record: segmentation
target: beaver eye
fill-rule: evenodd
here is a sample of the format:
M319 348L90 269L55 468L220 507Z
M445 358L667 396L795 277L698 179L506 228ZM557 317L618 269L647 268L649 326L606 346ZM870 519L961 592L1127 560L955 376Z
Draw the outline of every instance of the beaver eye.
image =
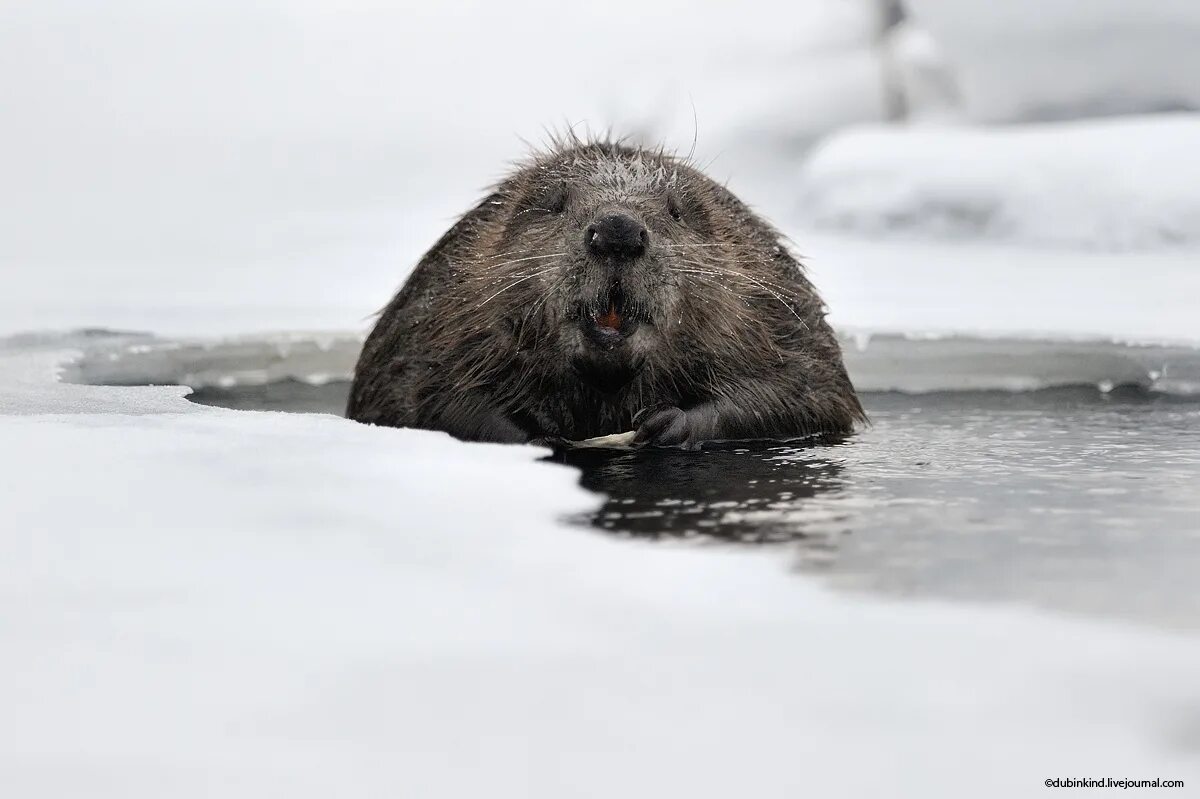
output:
M539 203L540 207L546 212L555 215L562 213L566 209L568 198L568 191L566 185L560 185L554 187L542 197Z
M668 194L667 199L667 210L670 216L678 222L682 219L683 214L677 199L674 194Z
M559 185L529 193L519 201L519 210L514 214L513 222L532 222L550 216L557 216L564 212L568 204L569 198L568 188L564 185Z

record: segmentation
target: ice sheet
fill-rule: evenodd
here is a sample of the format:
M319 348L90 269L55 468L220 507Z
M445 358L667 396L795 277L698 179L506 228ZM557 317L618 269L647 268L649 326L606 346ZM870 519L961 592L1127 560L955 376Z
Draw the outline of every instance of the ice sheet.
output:
M104 388L114 405L92 413L60 413L75 387L49 382L60 353L45 349L0 362L3 385L40 384L46 414L0 417L1 592L12 600L1 618L0 771L7 791L19 796L288 796L374 795L558 797L684 793L694 796L892 795L1009 796L1039 793L1047 777L1081 775L1197 777L1200 644L1194 637L1045 616L1026 610L872 601L829 594L790 572L778 551L657 546L613 539L554 521L597 501L577 488L573 471L536 461L537 449L463 444L436 433L371 428L329 417L197 409L161 414L184 399Z

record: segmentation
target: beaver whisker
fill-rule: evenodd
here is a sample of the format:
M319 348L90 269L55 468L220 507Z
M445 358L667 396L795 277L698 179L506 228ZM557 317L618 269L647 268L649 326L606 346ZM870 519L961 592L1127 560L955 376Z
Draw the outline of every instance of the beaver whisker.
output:
M695 276L694 279L701 282L723 291L729 294L738 300L741 305L746 308L752 308L751 300L752 296L739 293L727 285L718 281L702 276ZM729 307L727 310L735 314L744 321L749 321L749 318L734 308ZM708 302L712 301L706 298L701 301Z
M739 294L718 282L707 279L699 276L697 280L713 286L714 288L718 288L724 290L740 300L741 304L746 307L750 307L748 300L750 299L744 295ZM727 309L734 314L739 320L748 322L752 320L743 313L733 308Z
M759 287L765 292L770 295L782 305L793 316L798 320L805 329L808 329L808 325L791 304L785 298L768 286L773 284L768 284L750 276L733 270L724 269L720 271L727 276L734 276L739 277ZM782 287L776 286L774 287L783 290Z
M722 276L722 273L709 271L686 269L675 269L674 271L685 274L696 276L696 279L727 291L744 300L748 300L751 296L741 294L737 292L730 286L726 283L711 279L712 278Z
M543 259L565 256L568 253L562 252L544 254L529 256L510 260L497 264L482 264L488 269L493 271L498 270L513 264L529 261Z
M759 249L749 245L725 243L701 244L681 244L659 243L657 246L674 254L687 254L691 251L714 249L726 251L732 254L737 254L741 252L763 255ZM696 254L705 257L715 257L706 252L696 252ZM765 263L770 260L759 258L758 262Z
M664 243L660 242L657 246L665 248L674 249L711 248L721 248L754 250L753 246L726 242L719 242L702 244L690 243Z
M717 265L706 263L701 263L685 260L683 263L693 267L702 267L710 270L709 274L742 278L755 283L761 286L767 286L784 293L791 291L788 287L773 282L751 277L740 271L735 270ZM677 271L682 271L682 267L671 267Z
M723 270L727 274L750 278L742 270L732 268L738 265L744 265L748 267L758 267L765 266L764 262L756 260L712 259L701 261L696 261L682 258L680 262L693 266L698 266L703 268ZM794 286L790 286L761 278L752 278L785 293L789 293L794 290Z
M759 259L714 258L706 258L704 264L714 266L720 264L758 266L766 267L769 263Z
M703 257L705 265L723 264L749 264L766 266L770 263L760 258L752 259L743 259L714 256L707 254L697 254L693 257ZM685 253L677 257L686 259L689 254Z
M523 278L530 277L545 273L559 267L557 266L534 272L526 272L508 273L500 275L487 274L465 278L467 280L494 283L500 283L515 278Z
M755 265L761 263L756 261L733 261L713 260L699 261L681 258L679 263L696 268L720 271L732 275L744 275L744 272L731 266L737 264ZM789 291L787 286L767 280L762 281L767 284L784 291Z
M761 337L762 332L754 318L734 308L725 305L720 308L722 313L732 313L738 321L744 323L743 332L756 333ZM715 287L732 293L741 300L743 305L748 309L752 308L747 298L734 292L726 286L718 282L709 281L705 278L696 278L702 282L706 282ZM731 351L731 357L736 357L737 346L730 337L723 340L724 346L721 348ZM784 363L783 353L776 350L775 355L777 362ZM712 300L702 300L707 304L712 304Z
M482 256L472 259L472 263L482 263L494 260L508 258L514 256L521 256L535 251L534 247L525 249L508 250L490 255ZM543 254L536 257L550 257L553 253L549 254Z
M570 273L564 273L554 280L546 289L541 298L536 301L530 308L523 317L520 329L522 333L528 321L545 302L551 296L570 278ZM522 337L518 336L518 347Z
M490 296L473 309L478 310L486 305L494 299L519 284L534 277L553 271L559 267L557 265L541 271L526 275L516 280Z

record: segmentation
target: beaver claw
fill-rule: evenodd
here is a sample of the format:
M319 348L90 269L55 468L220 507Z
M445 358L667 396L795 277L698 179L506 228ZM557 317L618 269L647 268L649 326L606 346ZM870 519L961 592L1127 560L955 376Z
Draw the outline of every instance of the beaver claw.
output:
M639 425L633 443L662 447L694 448L697 444L693 439L693 432L687 412L677 407L668 407L648 413Z

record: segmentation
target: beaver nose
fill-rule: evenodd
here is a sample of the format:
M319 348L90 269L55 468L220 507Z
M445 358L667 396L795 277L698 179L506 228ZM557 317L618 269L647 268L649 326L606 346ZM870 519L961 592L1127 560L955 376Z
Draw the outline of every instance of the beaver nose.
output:
M597 256L632 260L644 254L649 243L649 233L645 226L628 215L618 213L604 216L594 221L585 232L585 243L591 253Z

